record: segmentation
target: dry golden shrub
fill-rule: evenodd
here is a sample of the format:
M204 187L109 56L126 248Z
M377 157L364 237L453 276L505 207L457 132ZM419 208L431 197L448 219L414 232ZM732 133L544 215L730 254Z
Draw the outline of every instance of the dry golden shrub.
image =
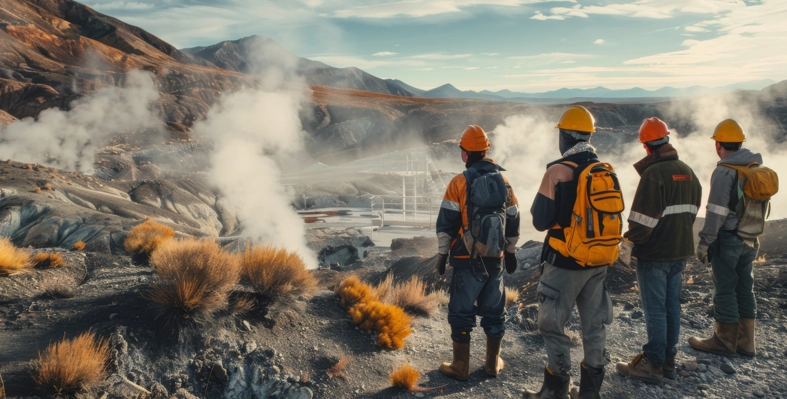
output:
M69 395L84 390L92 384L102 381L107 377L106 365L109 359L109 348L108 341L102 338L97 340L93 332L86 332L71 340L65 339L54 344L50 344L43 354L39 353L39 358L35 363L34 380L39 389L49 395Z
M124 242L124 247L126 251L132 254L149 256L163 243L171 239L175 236L175 231L169 227L158 223L148 217L144 222L132 228Z
M270 246L261 246L259 247L249 247L240 257L241 268L243 275L248 278L255 290L264 297L275 300L304 295L309 296L314 294L318 282L307 269L303 260L297 253Z
M409 365L403 364L401 367L390 372L389 376L392 386L411 392L423 391L423 389L417 387L418 380L420 379L420 373Z
M39 253L33 256L33 262L36 268L54 268L63 266L64 262L62 258L60 252L52 254L53 253Z
M354 323L359 325L361 329L378 332L377 344L386 349L401 349L404 345L404 340L411 332L410 324L411 320L401 307L394 305L381 303L370 286L361 282L357 276L353 275L344 280L336 287L335 292L340 298L340 302L348 311Z
M344 280L335 288L335 292L340 298L341 305L346 309L360 302L368 302L377 299L373 292L372 288L368 285L361 282L357 276L353 275Z
M51 183L47 183L42 186L41 187L42 190L53 191L53 185L52 187Z
M412 332L410 326L411 319L402 309L394 305L383 304L377 301L371 301L369 302L361 302L349 309L349 313L354 323L359 325L361 329L372 331L376 331L378 334L377 345L383 348L393 350L404 348L404 340Z
M520 292L514 288L509 287L505 287L505 298L506 308L507 308L517 303L518 300L520 295Z
M82 241L78 241L73 245L73 249L77 251L81 251L85 248L86 244Z
M349 360L346 356L340 360L333 366L326 371L329 379L336 378L341 378L347 381L347 378L344 372L345 368L349 364Z
M0 238L0 275L11 275L22 271L33 266L29 253L22 249L15 247L11 241L7 238Z
M200 315L208 315L227 306L227 292L238 283L240 276L240 269L237 257L224 251L217 243L211 240L201 240L189 238L181 241L171 240L162 245L151 255L150 262L154 269L156 277L150 286L146 298L162 307L159 315L170 323Z
M381 302L398 306L411 314L429 316L437 309L441 302L440 293L426 293L426 286L421 279L416 276L412 276L411 280L397 284L393 282L393 277L390 273L378 286L373 289L373 292Z

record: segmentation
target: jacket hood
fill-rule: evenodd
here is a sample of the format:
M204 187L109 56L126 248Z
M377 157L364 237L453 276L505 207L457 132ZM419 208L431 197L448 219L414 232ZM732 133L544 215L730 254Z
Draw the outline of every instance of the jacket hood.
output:
M639 174L642 175L647 168L659 162L679 159L677 151L670 143L666 143L650 154L638 162L633 165Z
M753 153L748 149L742 148L718 162L717 165L725 164L740 165L748 165L754 162L761 164L763 163L762 157L760 153Z

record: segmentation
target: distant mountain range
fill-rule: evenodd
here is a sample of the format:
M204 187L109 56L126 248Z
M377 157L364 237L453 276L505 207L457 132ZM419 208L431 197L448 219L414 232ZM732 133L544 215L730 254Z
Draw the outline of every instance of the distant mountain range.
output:
M558 90L539 93L533 93L513 92L509 90L502 90L495 92L485 90L478 92L470 90L462 91L450 84L446 84L430 90L424 90L416 88L396 79L387 79L386 81L418 96L429 98L466 98L505 101L530 102L540 103L570 100L609 100L616 103L622 100L630 101L634 98L638 101L659 100L670 98L703 95L730 92L736 90L760 90L776 82L772 80L763 80L741 83L720 87L711 88L703 86L695 86L684 88L665 87L657 90L648 90L640 88L634 88L622 90L614 90L603 87L599 87L587 89L572 89L562 88Z
M198 47L182 49L181 51L192 56L202 59L224 69L251 75L264 74L268 67L277 65L286 68L295 67L297 74L303 77L308 84L330 86L402 96L413 96L413 94L399 86L377 77L355 67L341 68L332 67L320 62L298 57L273 40L267 37L255 35L232 41L225 41L206 47Z
M253 75L262 73L271 66L280 65L288 68L294 67L298 75L302 76L307 83L409 97L476 99L547 104L586 101L621 103L662 101L671 98L730 92L736 90L760 90L776 82L769 80L763 80L740 83L721 87L694 86L685 88L664 87L657 90L648 90L637 87L623 90L613 90L601 86L587 89L574 89L562 88L557 90L539 93L514 92L509 90L492 91L486 90L478 92L470 90L462 91L451 84L447 84L428 90L417 88L397 79L382 79L355 67L339 68L297 56L270 38L256 35L236 40L220 42L210 46L180 49L181 52L227 70Z

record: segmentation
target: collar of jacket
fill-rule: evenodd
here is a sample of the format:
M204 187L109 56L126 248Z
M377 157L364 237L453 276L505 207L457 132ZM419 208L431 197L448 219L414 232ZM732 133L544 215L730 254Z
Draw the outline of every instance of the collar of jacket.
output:
M655 164L660 162L673 160L677 160L679 159L677 150L669 143L665 143L660 148L633 165L639 174L642 175L646 169Z
M473 168L479 171L505 171L505 169L495 163L492 159L488 158L483 159L478 161L472 164L469 168Z
M581 152L564 157L557 160L548 164L547 165L547 169L553 165L565 162L570 162L574 163L578 165L585 165L590 163L599 161L598 157L596 153L591 151L583 151Z

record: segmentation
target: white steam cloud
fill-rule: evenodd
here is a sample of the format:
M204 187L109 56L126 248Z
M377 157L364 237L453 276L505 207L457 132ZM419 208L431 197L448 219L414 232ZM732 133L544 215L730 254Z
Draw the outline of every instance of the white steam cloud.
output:
M664 121L672 127L670 120L692 121L697 128L692 132L677 132L672 128L671 141L678 151L680 158L692 168L703 186L703 199L699 217L704 217L710 186L710 177L719 159L715 151L714 143L710 138L716 125L724 119L733 118L743 126L747 137L743 147L762 154L765 166L772 168L784 179L787 175L787 149L784 144L776 145L778 134L784 134L780 127L763 115L757 102L744 100L734 95L712 96L673 102ZM522 218L520 233L523 238L538 240L543 239L543 233L534 231L529 209L541 183L546 164L560 158L557 142L558 134L554 127L557 121L549 119L540 110L533 110L531 114L511 116L495 128L491 156L508 171L503 173L510 181L519 201ZM647 155L639 141L633 140L612 152L599 150L599 159L613 165L623 188L627 215L640 178L632 165ZM787 217L787 194L779 193L772 200L771 220Z
M90 95L74 101L69 112L53 108L42 111L37 118L25 118L0 129L0 157L24 162L41 164L71 171L87 172L92 169L97 151L107 138L120 132L129 132L147 129L159 129L164 125L151 109L151 105L160 95L149 73L132 69L126 76L124 87L105 87Z
M243 90L226 95L208 113L206 120L195 125L194 130L197 135L213 143L214 150L211 156L210 182L218 188L229 203L236 207L243 229L242 233L264 244L280 245L301 255L309 268L317 268L316 256L306 245L304 222L291 206L291 196L280 181L282 164L302 150L305 136L299 116L303 103L307 98L307 89L292 72L294 64L288 59L267 51L271 46L261 46L251 50L253 63L268 66L258 72L262 88Z

